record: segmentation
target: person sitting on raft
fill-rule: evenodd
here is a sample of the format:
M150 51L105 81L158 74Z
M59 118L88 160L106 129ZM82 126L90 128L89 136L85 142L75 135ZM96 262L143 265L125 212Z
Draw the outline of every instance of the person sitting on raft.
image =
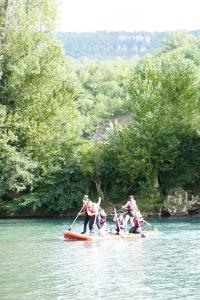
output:
M100 235L101 234L104 234L106 231L106 214L103 208L99 207L99 208L96 221L97 226L99 230Z
M124 234L126 231L126 221L125 221L123 213L120 213L119 216L115 216L113 220L115 221L116 229L115 227L116 233L117 234Z
M93 233L93 226L95 222L96 216L98 212L98 208L101 198L99 198L99 202L97 204L92 202L89 198L88 195L85 195L82 200L83 202L83 206L82 213L80 213L84 215L84 228L82 234L85 234L87 230L87 226L89 222L89 229L90 233Z
M142 233L143 231L143 220L142 216L139 211L138 211L137 215L134 218L134 226L131 227L129 231L129 233Z
M122 208L127 210L125 219L126 223L126 227L127 225L127 224L129 220L129 218L132 226L133 228L134 224L134 216L135 216L137 212L137 208L136 199L135 201L134 196L130 195L132 196L129 196L129 200L127 202L123 207L122 205Z

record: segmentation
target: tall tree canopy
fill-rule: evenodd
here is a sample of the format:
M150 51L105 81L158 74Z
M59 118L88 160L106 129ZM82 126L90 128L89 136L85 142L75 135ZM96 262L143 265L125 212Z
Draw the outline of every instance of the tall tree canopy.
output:
M62 46L56 39L52 31L55 27L57 2L53 0L36 0L8 1L1 1L0 23L0 39L1 43L0 56L0 100L1 150L1 194L15 194L23 190L32 189L38 180L39 176L45 175L55 162L55 157L61 156L68 159L76 142L78 134L76 123L76 110L74 106L74 90L69 80L68 71L65 62L64 52Z
M123 130L119 130L111 137L109 149L113 149L118 159L118 166L119 174L126 174L132 184L133 189L137 189L139 183L139 191L146 190L149 197L151 191L156 191L160 184L167 184L169 173L171 177L174 172L174 185L182 185L188 181L188 173L191 181L191 157L189 157L189 150L192 156L197 151L199 124L199 79L197 69L195 65L192 61L185 58L181 53L174 52L163 54L157 54L152 57L147 57L136 66L133 72L130 80L129 91L130 96L127 104L133 115L133 123ZM188 139L188 144L194 143L187 151L188 155L187 160L182 151L183 144ZM178 162L183 161L182 155L184 155L185 162L185 166L182 170L182 174L177 174L177 168ZM192 159L193 171L193 178L198 178L196 177L198 166L196 169L194 162L196 158L196 154ZM199 159L197 163L199 167Z

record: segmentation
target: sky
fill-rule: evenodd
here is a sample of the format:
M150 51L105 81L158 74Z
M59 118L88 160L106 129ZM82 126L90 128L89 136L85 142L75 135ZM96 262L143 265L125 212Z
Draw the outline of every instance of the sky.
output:
M58 30L69 32L82 32L109 31L164 31L187 30L193 30L200 29L200 0L60 0L62 3L60 7L60 14Z

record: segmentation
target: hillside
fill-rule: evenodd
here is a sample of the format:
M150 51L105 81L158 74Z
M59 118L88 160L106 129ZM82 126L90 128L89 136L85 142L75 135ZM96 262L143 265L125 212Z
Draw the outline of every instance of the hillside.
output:
M65 55L73 57L77 59L89 58L93 59L102 60L109 60L119 58L129 59L133 57L139 56L143 56L148 53L150 53L154 50L162 47L162 42L167 36L170 32L109 32L104 31L100 32L91 33L87 32L82 33L68 32L61 32L57 33L59 38L64 44L65 51ZM189 32L195 36L200 35L200 30Z

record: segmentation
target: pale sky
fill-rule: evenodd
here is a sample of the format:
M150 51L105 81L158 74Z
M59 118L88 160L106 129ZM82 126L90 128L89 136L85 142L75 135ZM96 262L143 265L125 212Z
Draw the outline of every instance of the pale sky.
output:
M86 31L91 32L106 30L107 31L172 31L179 29L186 30L193 30L200 29L200 0L60 0L62 3L58 30L69 32L82 32Z

